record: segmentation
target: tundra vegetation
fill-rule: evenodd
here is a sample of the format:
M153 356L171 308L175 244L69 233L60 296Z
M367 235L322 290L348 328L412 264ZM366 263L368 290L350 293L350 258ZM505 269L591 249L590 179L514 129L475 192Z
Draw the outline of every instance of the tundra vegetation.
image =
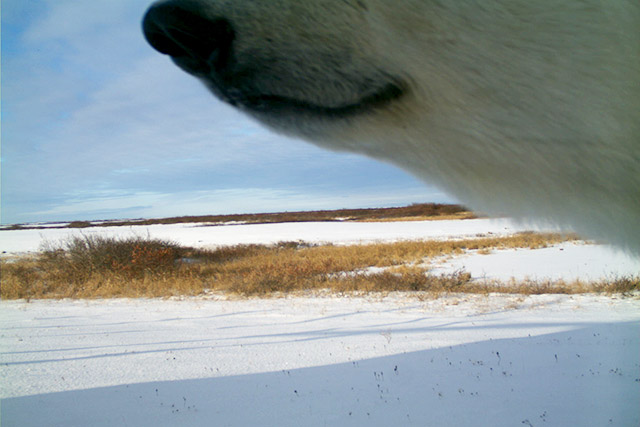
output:
M244 245L206 249L183 247L171 242L142 237L122 239L88 235L75 236L56 246L49 245L36 255L2 260L0 265L2 277L0 295L2 299L150 297L191 296L213 294L222 294L229 297L274 296L328 292L349 294L401 292L413 292L417 298L435 298L447 293L470 293L479 294L500 293L527 294L558 293L629 293L640 289L640 277L623 277L594 283L554 281L514 281L506 283L474 279L464 271L443 275L430 273L430 261L472 250L484 253L507 248L541 248L577 238L571 235L526 232L506 237L478 237L473 239L444 241L410 241L342 246L334 245L311 245L300 242L284 242L274 245Z
M401 221L434 220L471 219L483 216L469 210L463 206L453 204L417 203L408 206L384 208L350 209L264 213L188 216L161 218L92 221L74 221L57 225L47 225L47 228L76 228L127 226L134 226L164 224L205 223L214 226L232 223L255 224L261 224L291 222L335 221ZM9 230L41 228L41 225L27 224L14 224L3 228Z

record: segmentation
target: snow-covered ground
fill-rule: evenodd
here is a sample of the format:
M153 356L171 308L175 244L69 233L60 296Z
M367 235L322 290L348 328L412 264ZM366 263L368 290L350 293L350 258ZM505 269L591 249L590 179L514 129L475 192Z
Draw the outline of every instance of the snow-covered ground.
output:
M454 295L431 301L403 293L382 297L301 296L276 299L229 300L219 296L182 299L67 301L0 301L0 422L2 426L324 426L362 425L505 426L640 426L640 300L636 297L613 297L589 295L489 296ZM7 256L37 250L43 240L53 242L73 232L148 235L199 246L298 240L342 243L399 240L403 239L471 237L482 234L506 234L520 229L506 221L471 220L394 223L307 223L213 227L175 226L0 231L0 249ZM464 268L477 277L598 278L640 273L640 260L605 247L578 242L536 250L494 251L487 255L469 253L445 260L436 267L443 270Z
M544 248L534 250L524 249L494 250L488 254L480 254L475 251L449 258L440 263L433 262L431 272L436 273L451 273L455 271L464 270L468 272L475 278L507 282L512 279L540 281L547 280L564 280L568 282L579 280L586 282L602 280L611 280L626 276L640 276L640 259L628 255L608 246L589 244L579 242L568 242Z
M201 299L32 302L1 302L2 426L341 426L347 425L520 426L635 426L640 424L640 306L637 300L595 296L455 297L423 302L399 295L385 298L299 298L225 301Z
M531 230L531 227L516 224L506 219L477 219L471 220L375 222L306 222L212 226L207 224L181 224L119 227L95 227L79 229L36 229L0 231L0 252L9 254L16 253L37 252L43 242L55 243L72 235L87 235L98 234L112 236L149 236L154 238L167 239L183 245L199 247L210 247L239 244L269 244L285 241L296 241L300 240L312 243L320 243L329 242L337 244L367 243L383 241L458 238L474 237L479 234L496 235L507 235L518 231Z

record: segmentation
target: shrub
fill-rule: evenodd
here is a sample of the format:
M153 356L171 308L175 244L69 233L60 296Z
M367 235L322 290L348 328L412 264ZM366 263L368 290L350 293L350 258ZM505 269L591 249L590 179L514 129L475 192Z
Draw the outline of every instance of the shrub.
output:
M165 241L147 238L135 237L123 239L108 237L83 235L71 237L61 248L45 248L42 254L43 262L71 281L76 282L89 279L94 273L103 273L108 272L129 278L136 277L141 277L149 273L159 273L168 271L175 268L180 255L181 250L178 245Z
M66 226L69 228L86 228L91 227L92 224L90 222L84 221L72 221Z

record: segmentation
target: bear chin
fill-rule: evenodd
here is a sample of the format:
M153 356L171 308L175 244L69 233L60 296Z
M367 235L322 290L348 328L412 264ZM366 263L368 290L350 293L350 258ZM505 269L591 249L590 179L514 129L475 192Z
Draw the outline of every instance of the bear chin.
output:
M326 106L309 101L276 95L260 94L244 94L234 98L222 96L223 100L234 106L262 115L273 116L274 118L303 116L307 118L317 117L321 119L341 119L369 113L374 110L383 108L402 97L406 91L405 86L398 83L388 83L369 95L364 95L354 102L342 105ZM211 90L216 94L220 92L218 88Z

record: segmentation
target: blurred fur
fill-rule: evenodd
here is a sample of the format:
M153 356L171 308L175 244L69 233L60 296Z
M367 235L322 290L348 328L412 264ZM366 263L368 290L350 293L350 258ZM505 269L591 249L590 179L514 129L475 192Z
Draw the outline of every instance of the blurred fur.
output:
M559 225L640 253L640 7L638 0L489 0L485 1L377 0L256 0L169 0L212 21L222 17L234 28L235 36L225 79L193 69L176 57L176 63L202 80L214 93L279 132L299 136L325 148L362 153L401 166L430 183L436 184L473 209ZM388 102L365 104L391 84L403 91ZM251 100L266 99L264 95L288 102L261 105Z

